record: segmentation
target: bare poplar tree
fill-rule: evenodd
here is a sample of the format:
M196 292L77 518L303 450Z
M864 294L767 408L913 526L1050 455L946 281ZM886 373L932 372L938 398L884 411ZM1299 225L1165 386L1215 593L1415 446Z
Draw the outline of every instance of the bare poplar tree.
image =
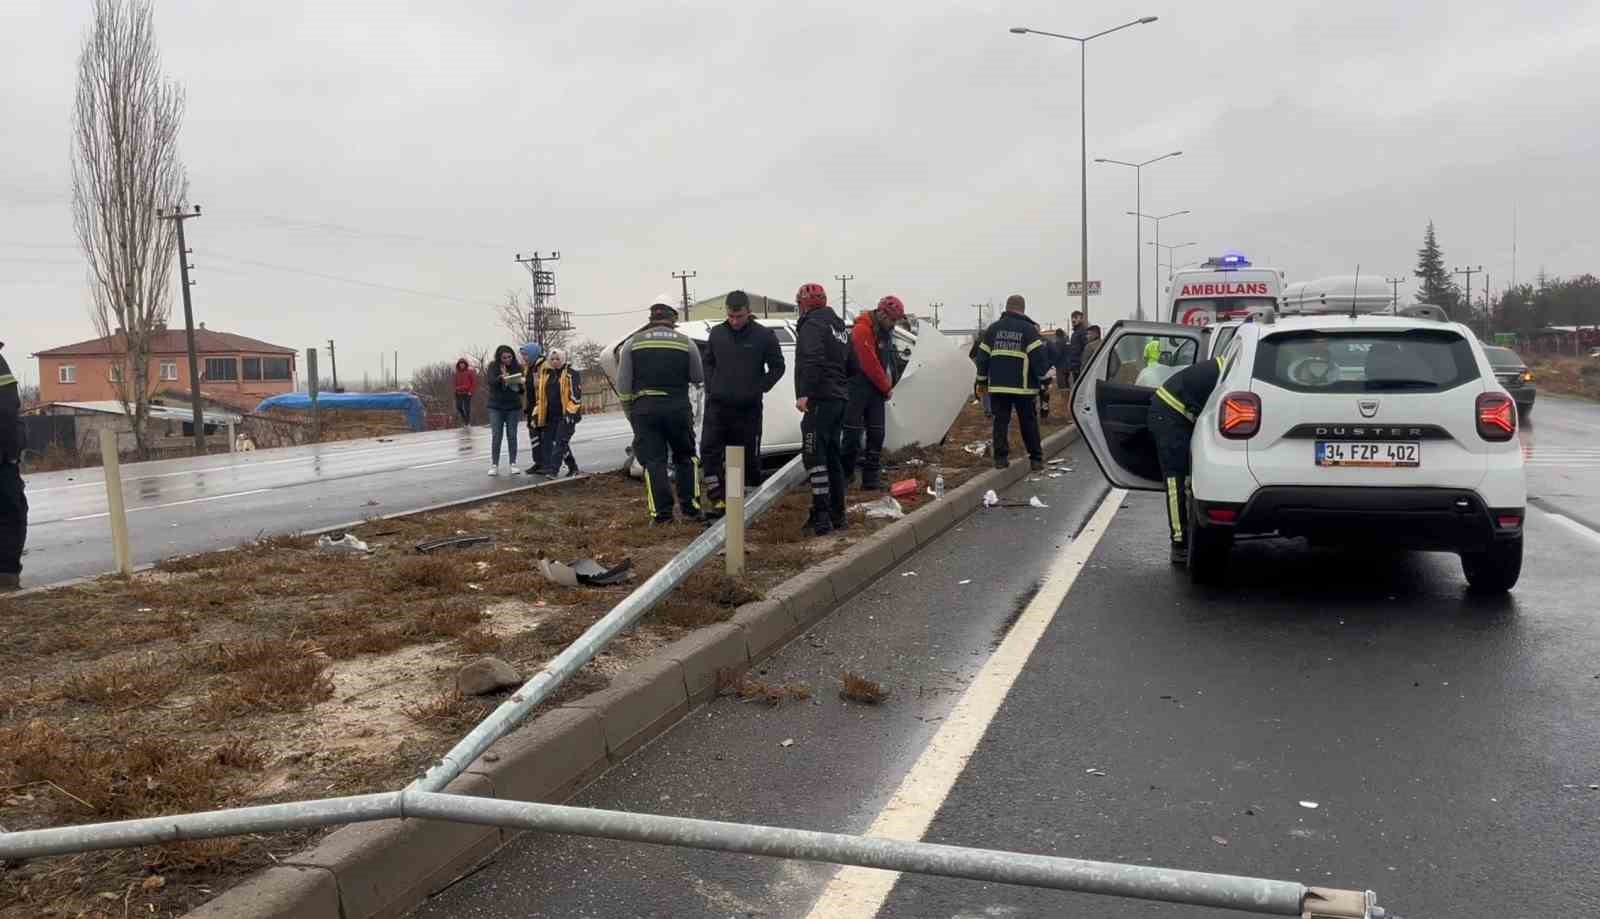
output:
M171 304L171 279L175 242L175 224L158 220L158 209L183 204L188 192L187 174L178 156L177 141L186 103L182 87L163 77L150 0L93 0L93 20L86 32L79 59L73 118L72 205L75 230L89 265L92 322L100 335L112 338L115 389L130 416L140 455L148 454L147 420L154 387L150 369L152 337L165 327Z

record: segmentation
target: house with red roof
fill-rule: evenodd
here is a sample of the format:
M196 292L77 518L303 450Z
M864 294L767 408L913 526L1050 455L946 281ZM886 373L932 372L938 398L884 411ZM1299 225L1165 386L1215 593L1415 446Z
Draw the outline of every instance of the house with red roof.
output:
M292 349L236 334L209 330L202 322L195 332L202 396L216 401L252 405L264 397L295 391L297 378L296 352ZM82 403L118 400L121 380L132 378L121 333L49 349L33 355L39 360L40 402ZM152 392L189 390L189 361L184 331L177 329L163 329L152 334L148 377Z

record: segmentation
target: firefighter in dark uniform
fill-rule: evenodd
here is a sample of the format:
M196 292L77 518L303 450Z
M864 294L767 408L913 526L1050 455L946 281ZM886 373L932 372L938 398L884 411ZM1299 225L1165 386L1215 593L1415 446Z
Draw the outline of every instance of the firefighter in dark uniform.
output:
M846 527L845 486L841 455L842 426L847 400L847 369L850 338L843 321L827 305L827 293L820 284L810 283L801 286L795 298L801 314L797 327L796 367L795 372L796 407L802 414L803 462L808 472L814 503L806 527L818 537Z
M648 511L653 524L673 522L673 484L668 475L669 452L680 510L689 520L701 517L698 466L694 441L694 422L688 387L704 382L700 351L690 338L675 329L679 313L665 294L650 305L650 323L624 344L619 360L617 389L634 432L637 456L645 472L645 487Z
M775 332L751 319L748 294L737 289L726 296L727 320L710 330L705 360L706 392L701 444L706 494L709 503L708 516L721 517L725 509L726 447L731 444L744 447L744 480L747 490L761 485L760 445L763 419L763 396L780 381L787 367Z
M892 331L905 315L903 303L898 297L890 295L882 298L875 309L858 315L852 326L848 384L848 399L844 421L841 454L843 474L847 487L853 480L859 462L863 490L881 490L881 454L886 434L886 404L892 393L898 360Z
M1187 563L1188 513L1191 462L1190 445L1196 419L1223 375L1226 366L1224 358L1218 357L1183 369L1168 377L1152 397L1148 414L1148 427L1155 443L1165 484L1167 512L1171 534L1171 560L1177 564Z
M1005 313L986 330L978 345L976 357L978 384L988 393L993 419L993 453L995 469L1009 466L1009 425L1011 413L1015 410L1033 471L1042 471L1043 463L1037 397L1042 379L1049 366L1046 347L1035 322L1025 315L1025 301L1021 295L1012 295L1007 300Z
M25 437L20 414L20 385L4 358L0 354L0 592L19 589L20 585L21 560L26 538L28 508L20 466Z

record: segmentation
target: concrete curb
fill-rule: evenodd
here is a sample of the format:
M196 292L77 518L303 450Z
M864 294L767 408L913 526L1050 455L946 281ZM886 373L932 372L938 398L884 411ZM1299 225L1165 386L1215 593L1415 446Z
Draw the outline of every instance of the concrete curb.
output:
M446 791L512 800L561 802L713 696L719 669L742 670L767 658L882 574L979 508L985 491L1005 489L1028 476L1028 465L1018 462L1003 470L988 470L948 493L945 498L881 529L845 554L794 577L770 591L767 598L741 606L729 621L688 635L623 673L606 689L543 714L496 743ZM412 819L353 825L336 830L316 846L260 873L187 915L191 919L392 919L405 913L464 874L516 834L494 828ZM1078 439L1075 426L1046 437L1043 452L1052 456Z

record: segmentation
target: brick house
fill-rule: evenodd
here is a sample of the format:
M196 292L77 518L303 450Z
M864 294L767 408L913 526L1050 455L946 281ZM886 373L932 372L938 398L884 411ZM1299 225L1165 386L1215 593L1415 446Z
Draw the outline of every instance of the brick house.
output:
M208 330L202 322L195 332L197 357L200 365L202 395L224 398L230 395L259 398L294 391L297 377L296 351L236 334ZM38 352L41 402L91 402L117 400L120 381L128 371L124 345L113 335ZM189 363L184 331L165 328L152 336L149 377L152 392L189 389Z

